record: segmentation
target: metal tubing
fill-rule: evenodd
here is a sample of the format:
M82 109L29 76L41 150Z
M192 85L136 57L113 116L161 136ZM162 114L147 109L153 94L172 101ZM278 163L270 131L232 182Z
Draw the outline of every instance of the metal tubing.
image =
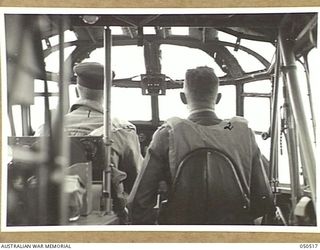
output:
M309 71L309 67L308 60L307 56L304 56L304 63L302 63L303 66L305 70L306 75L307 85L309 101L310 108L311 114L311 118L313 129L314 143L316 147L316 140L317 142L316 135L316 122L313 105L313 97L311 89L311 84Z
M58 116L58 120L55 127L55 134L53 140L56 146L55 154L55 158L56 170L64 174L69 160L69 141L64 131L64 117L67 112L68 90L68 85L64 83L66 83L66 76L67 72L65 63L64 58L64 33L66 26L66 22L65 18L61 15L59 23L59 97ZM65 224L67 221L67 209L66 202L64 199L63 190L64 180L60 180L62 181L58 186L56 191L58 194L58 215L57 222L60 224Z
M299 167L298 163L299 163L297 147L297 135L295 127L295 124L292 115L291 108L290 110L291 105L287 105L286 112L285 110L286 118L286 119L288 123L288 131L285 135L287 147L289 163L290 168L289 169L290 176L291 196L291 204L293 209L291 210L294 210L300 197L300 188L299 171ZM291 219L290 225L295 225L296 221L296 219L292 213L291 216L290 221ZM290 104L289 100L288 101Z
M269 178L276 184L278 180L278 156L277 158L278 150L278 95L279 89L280 67L280 51L279 44L277 47L275 65L275 74L273 87L272 104L271 124L270 133L271 140L270 147L271 147L270 152L270 161L271 165L270 169ZM274 189L276 189L276 186L274 184ZM272 191L276 192L276 190Z
M30 112L27 105L21 105L21 113L22 129L22 136L27 136L31 134L29 134L30 128L30 122L31 122L29 118L30 118L29 113L30 115Z
M244 92L242 96L245 97L256 97L265 98L269 98L272 96L268 93L250 93L246 92L245 94Z
M299 86L294 53L293 48L293 42L285 38L284 30L280 30L279 38L281 51L285 68L285 73L287 77L288 81L288 90L289 98L298 135L299 136L300 148L303 157L302 161L305 165L308 182L310 186L311 194L314 206L316 209L316 165L314 149L308 127L300 90Z
M63 189L64 175L64 169L66 166L69 147L67 138L64 134L64 129L65 99L67 85L65 83L64 47L64 33L65 21L62 15L59 20L59 27L58 25L59 33L59 77L58 81L59 91L59 101L57 117L53 124L52 133L50 136L49 140L43 140L47 144L49 156L46 163L39 168L39 210L38 214L39 218L38 225L53 225L66 224L67 219L66 212L66 207L64 200ZM61 178L52 180L52 176L62 173ZM50 128L50 124L47 124Z
M44 116L44 135L49 135L41 138L40 142L41 148L40 154L44 159L38 169L37 173L37 177L39 181L36 192L38 197L37 212L38 214L36 223L39 225L46 224L48 213L48 206L49 208L48 199L48 192L49 168L53 161L54 154L53 145L52 127L51 116L49 108L49 91L44 58L45 58L41 41L41 35L39 29L38 40L38 45L41 49L41 66L40 64L41 74L44 78L44 109L45 107ZM37 21L40 22L40 20Z
M159 101L158 96L151 96L151 100L152 116L152 124L156 126L159 126L159 120L160 122L159 113L159 107L158 103Z
M236 115L239 116L243 116L244 114L244 99L243 95L244 91L243 84L237 84L236 87Z
M297 145L297 141L296 140L292 135L291 133L294 133L294 130L295 129L287 135L286 136L288 155L290 155L289 159L289 163L290 167L289 170L290 176L291 196L291 202L292 210L293 212L296 207L297 203L300 198L300 183L299 179L298 162L298 155L297 148L293 147ZM290 225L295 225L296 221L294 214L291 214L290 219L291 220Z
M58 115L58 124L60 125L61 122L63 122L63 111L64 91L63 85L64 65L64 46L63 48L64 39L63 22L61 19L59 22L59 73L58 77L59 95ZM57 131L58 134L62 132L61 131Z
M104 122L104 141L106 148L106 152L105 157L106 165L103 174L103 187L102 191L103 199L102 204L104 209L106 213L111 213L112 209L111 190L111 130L111 89L112 83L111 60L111 54L112 40L111 29L108 27L104 27L104 40L105 56L104 79L104 98L105 103Z
M8 116L10 125L11 133L12 136L16 136L16 132L14 123L14 119L13 115L12 106L10 102L10 100L8 100Z
M48 82L46 77L45 76L44 83L44 105L45 111L44 115L45 119L44 128L44 134L47 135L51 136L52 134L52 126L50 110L49 103L49 97Z
M161 73L161 69L160 54L159 44L155 43L144 43L144 55L146 67L146 73L149 74L159 74ZM160 125L159 124L159 108L158 104L159 100L158 101L158 96L151 96L152 119L152 124L156 126Z

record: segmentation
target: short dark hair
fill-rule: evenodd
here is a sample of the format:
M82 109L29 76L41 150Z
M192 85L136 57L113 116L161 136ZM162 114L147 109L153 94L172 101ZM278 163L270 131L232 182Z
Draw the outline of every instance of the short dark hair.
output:
M194 69L187 70L185 78L185 86L188 91L190 97L193 101L200 102L213 102L217 95L219 84L219 79L215 74L213 69L209 67L205 66L201 66Z

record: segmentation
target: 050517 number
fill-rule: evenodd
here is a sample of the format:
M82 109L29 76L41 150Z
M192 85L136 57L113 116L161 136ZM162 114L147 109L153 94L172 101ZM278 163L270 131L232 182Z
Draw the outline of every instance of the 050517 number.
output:
M300 243L300 248L307 249L313 249L318 248L318 243L302 243L301 245Z

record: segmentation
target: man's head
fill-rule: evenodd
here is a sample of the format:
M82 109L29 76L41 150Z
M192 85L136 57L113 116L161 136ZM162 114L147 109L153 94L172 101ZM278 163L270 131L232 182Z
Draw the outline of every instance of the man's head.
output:
M212 68L204 66L203 67L199 67L192 69L187 70L185 78L184 87L183 89L184 91L181 96L182 101L191 109L210 108L214 108L217 97L219 82L218 78L215 74Z
M75 73L77 76L77 87L79 92L80 98L84 99L88 99L100 102L101 103L103 99L104 72L104 66L96 62L84 62L76 65L73 69Z

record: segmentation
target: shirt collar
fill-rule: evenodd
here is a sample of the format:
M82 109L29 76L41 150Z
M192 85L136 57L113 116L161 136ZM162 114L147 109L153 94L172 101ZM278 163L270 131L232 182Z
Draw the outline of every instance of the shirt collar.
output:
M198 117L204 117L202 116L209 117L210 117L216 120L222 121L219 119L214 110L215 109L205 108L204 109L200 109L194 110L193 111L189 113L188 119L191 120L196 120L200 118Z
M103 113L103 108L101 104L99 102L91 100L85 99L78 99L70 108L70 112L76 109L81 106L85 106L92 109L97 111L101 113Z
M190 112L189 113L190 116L198 113L207 112L211 112L215 114L215 110L211 108L204 108L202 109L196 109Z

